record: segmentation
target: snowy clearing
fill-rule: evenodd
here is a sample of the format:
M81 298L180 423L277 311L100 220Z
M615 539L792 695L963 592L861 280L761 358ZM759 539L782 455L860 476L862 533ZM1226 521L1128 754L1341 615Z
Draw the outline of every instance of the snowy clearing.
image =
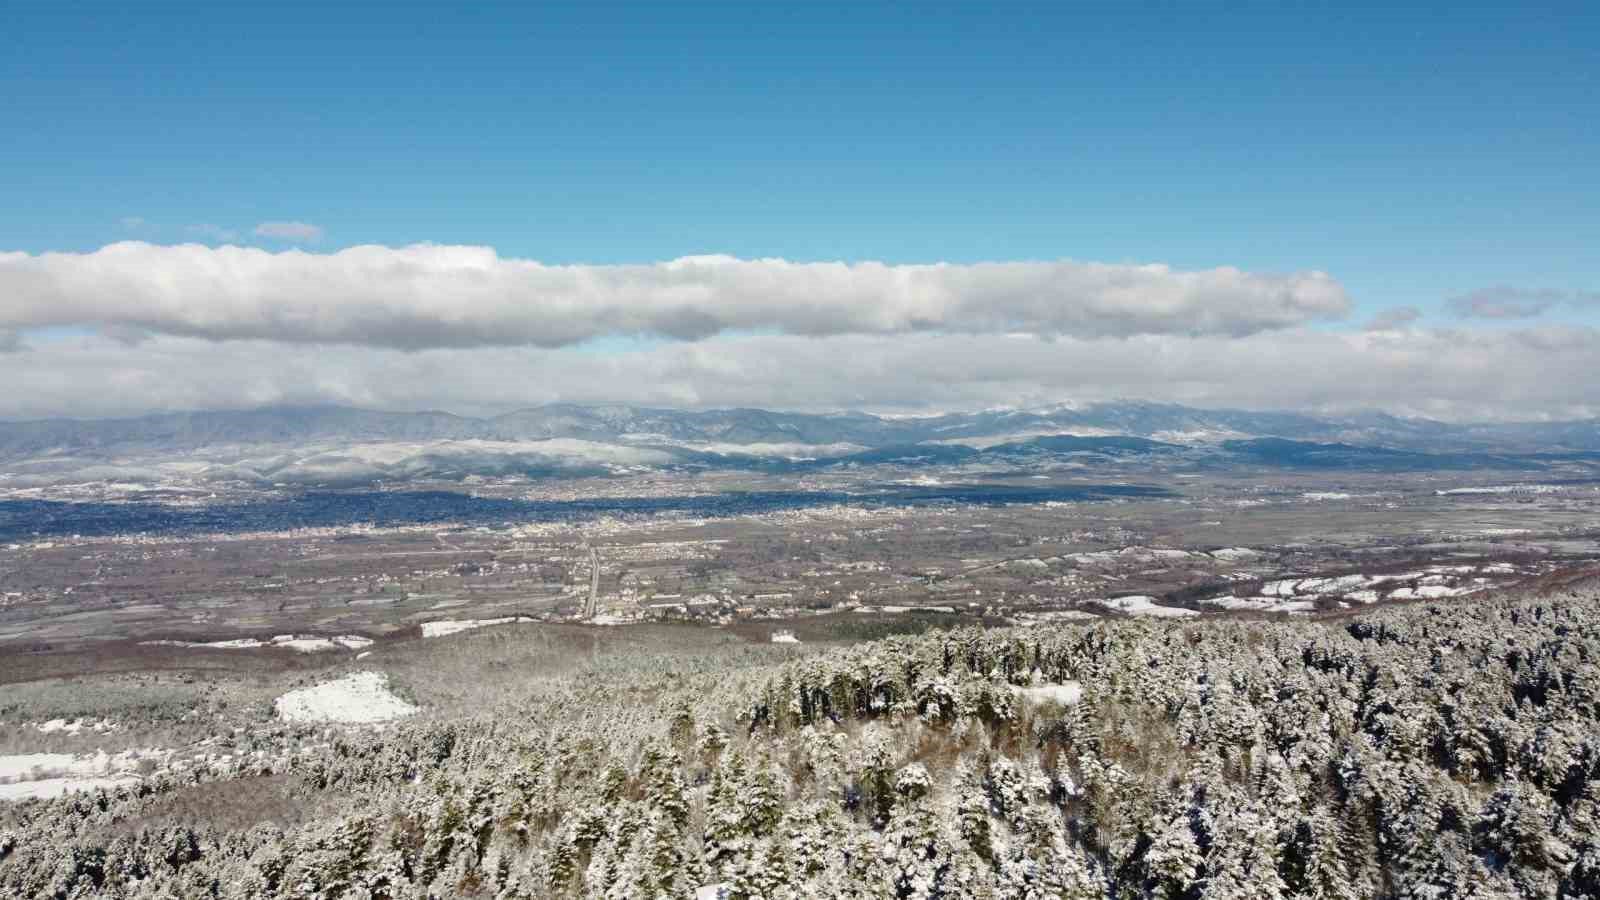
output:
M464 620L446 620L424 623L420 626L424 638L440 637L485 627L535 621L531 618L520 616L509 616L492 619Z
M1156 605L1153 597L1140 595L1094 601L1113 609L1135 616L1170 617L1174 618L1199 616L1198 612L1194 610Z
M137 782L139 778L133 774L144 761L152 760L158 763L170 756L170 750L144 749L111 754L101 751L91 755L79 755L56 753L36 753L0 755L0 801L56 797L73 791L115 786Z
M1306 613L1315 610L1315 600L1286 600L1273 596L1238 597L1229 595L1204 601L1206 605L1227 610L1278 613Z
M1341 597L1360 604L1372 604L1385 597L1394 600L1440 599L1478 592L1496 586L1488 576L1510 576L1524 573L1508 563L1485 564L1435 565L1425 569L1378 575L1354 574L1322 577L1277 579L1262 584L1258 598L1240 598L1226 595L1206 601L1209 605L1230 609L1267 609L1272 600L1293 600L1317 597ZM1296 607L1279 604L1270 611L1296 611Z
M1440 496L1461 495L1483 495L1529 493L1541 494L1558 492L1562 489L1559 485L1543 484L1512 484L1508 485L1480 486L1435 490L1435 494Z
M1438 599L1447 597L1458 596L1473 592L1474 588L1455 588L1438 584L1427 584L1412 588L1402 588L1392 591L1389 595L1390 600Z
M74 792L99 788L110 788L137 783L139 779L135 776L121 776L97 778L51 778L13 783L0 783L0 801L12 801L28 799L50 799Z
M1371 581L1368 577L1362 574L1351 574L1353 575L1305 579L1299 583L1296 592L1303 594L1340 594L1368 586Z
M1261 593L1266 596L1279 597L1286 597L1293 596L1299 583L1299 579L1283 579L1265 583L1261 589Z
M1032 686L1013 686L1012 690L1026 701L1034 703L1054 703L1064 706L1073 705L1080 701L1082 696L1082 685L1074 680L1059 684L1048 684Z
M60 733L76 736L86 729L101 734L117 730L118 725L107 720L103 719L91 721L82 719L77 719L70 722L59 718L36 724L35 729L43 734Z
M372 639L357 635L341 635L330 638L318 637L298 637L292 634L276 635L268 641L252 638L235 639L207 642L171 640L156 640L140 642L146 646L168 646L199 649L216 649L220 650L273 648L291 650L304 653L324 652L341 648L353 650L365 649L375 643Z
M76 758L71 754L47 753L0 755L0 782L6 782L29 777L37 771L41 773L63 771L71 768Z
M1088 621L1100 618L1097 614L1083 610L1050 610L1044 611L1019 613L1014 619L1018 624L1029 625L1035 625L1054 622Z
M1160 548L1140 546L1130 546L1117 550L1094 551L1067 555L1065 559L1083 565L1125 564L1130 561L1175 561L1198 557L1204 558L1207 554L1171 548Z
M338 680L287 693L277 698L275 708L279 717L288 721L362 723L385 721L414 714L419 708L396 696L388 688L386 675L371 671L352 674Z

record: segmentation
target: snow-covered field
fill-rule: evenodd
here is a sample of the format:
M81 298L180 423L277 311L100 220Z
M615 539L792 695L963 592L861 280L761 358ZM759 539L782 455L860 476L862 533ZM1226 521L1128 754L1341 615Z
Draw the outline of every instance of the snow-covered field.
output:
M1310 598L1331 597L1362 604L1375 603L1382 599L1399 600L1438 599L1472 594L1495 586L1495 578L1531 574L1506 563L1493 563L1485 565L1436 565L1417 570L1395 573L1370 575L1359 573L1328 577L1286 578L1265 582L1256 597L1221 596L1205 602L1210 605L1226 609L1243 609L1278 612L1307 610L1312 606L1304 601Z
M1086 552L1069 555L1064 558L1080 565L1125 565L1131 562L1138 563L1167 561L1172 562L1198 557L1205 558L1206 554L1171 548L1163 548L1139 546L1129 546L1118 550L1109 550Z
M490 619L462 620L446 620L424 623L420 626L424 638L441 637L484 627L535 621L527 617L515 616Z
M168 755L164 750L130 750L115 754L108 754L103 751L90 755L80 755L57 753L35 753L0 755L0 800L17 800L35 798L50 798L74 791L113 786L138 781L137 768L145 760L162 760Z
M386 676L378 672L367 671L354 673L338 680L287 693L277 698L274 708L281 719L297 722L369 723L385 721L411 715L418 711L418 707L404 701L389 690Z
M1485 495L1531 493L1541 494L1559 492L1562 486L1547 484L1511 484L1509 485L1477 486L1436 490L1435 494L1440 496L1463 495Z
M41 733L45 734L58 733L75 736L86 730L95 733L105 733L114 731L118 728L117 724L105 719L93 720L77 719L70 721L58 718L36 724L34 728Z
M1156 605L1154 597L1140 595L1094 601L1108 607L1131 615L1176 618L1198 616L1198 612L1194 610Z
M1229 595L1205 601L1207 605L1223 609L1262 612L1279 612L1300 613L1312 611L1315 607L1315 602L1311 600L1286 600L1273 596L1238 597Z
M45 778L14 783L0 783L0 801L11 801L27 799L49 799L76 791L115 787L121 785L134 783L139 780L137 776L123 775L104 777L79 777Z
M169 640L143 641L144 646L169 646L202 649L258 649L263 648L286 649L304 653L324 652L341 648L351 650L363 650L375 643L372 639L357 635L341 635L330 638L316 637L299 637L289 634L275 636L269 640L250 638L205 642Z
M1454 587L1438 584L1428 584L1410 588L1399 588L1389 593L1388 598L1394 600L1437 599L1465 594L1481 588L1463 587Z
M1015 620L1018 624L1033 625L1052 622L1075 621L1092 621L1100 617L1094 613L1083 610L1048 610L1022 613L1017 614Z

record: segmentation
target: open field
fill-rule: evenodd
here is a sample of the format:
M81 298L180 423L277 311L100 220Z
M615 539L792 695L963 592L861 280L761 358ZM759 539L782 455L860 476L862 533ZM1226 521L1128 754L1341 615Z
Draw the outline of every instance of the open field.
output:
M1061 475L942 485L937 496L906 495L892 468L786 491L765 476L655 478L648 497L596 496L578 513L549 514L547 494L573 485L486 484L373 494L284 496L265 504L217 498L190 524L146 531L153 504L91 504L83 514L104 534L73 532L78 504L59 505L50 532L0 544L0 679L62 671L52 657L87 651L98 667L212 668L219 655L246 657L248 666L293 668L322 653L354 655L367 648L500 620L630 622L664 620L723 625L824 615L904 615L906 610L989 619L1069 611L1104 614L1095 601L1135 595L1198 611L1329 612L1351 604L1445 596L1509 584L1600 556L1600 486L1592 482L1529 483L1508 472L1424 476L1146 473L1147 483L1096 488ZM402 509L417 494L425 522L345 521L341 524L279 528L284 509Z

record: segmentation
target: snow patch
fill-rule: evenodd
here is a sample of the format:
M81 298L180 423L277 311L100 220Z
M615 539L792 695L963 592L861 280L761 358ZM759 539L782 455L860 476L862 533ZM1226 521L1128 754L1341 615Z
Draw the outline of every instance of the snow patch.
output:
M108 789L137 783L139 779L135 775L97 778L51 778L13 783L0 783L0 801L12 801L28 799L50 799L74 792L102 788Z
M59 718L36 724L35 729L43 734L60 733L75 736L81 733L86 727L96 733L104 733L114 731L118 728L117 724L105 719L95 720L76 719L70 722Z
M326 652L340 648L357 650L369 647L374 643L372 639L357 635L343 635L330 638L316 637L298 637L292 634L275 635L268 641L250 638L205 642L170 640L141 641L141 645L225 650L271 648L286 649L304 653Z
M47 753L32 753L0 756L0 782L19 780L33 774L37 769L39 773L63 771L69 769L77 758L71 754Z
M1027 625L1032 624L1040 624L1055 621L1086 621L1100 618L1097 614L1083 610L1046 610L1048 611L1027 612L1017 614L1015 621L1019 624Z
M1227 610L1272 613L1309 613L1315 609L1315 600L1286 600L1276 597L1268 596L1240 597L1229 595L1204 601L1206 605Z
M1300 582L1297 589L1297 593L1308 594L1341 594L1345 592L1362 588L1369 584L1370 580L1362 573L1342 576L1306 579Z
M1047 684L1032 686L1013 686L1011 690L1026 701L1034 703L1053 703L1063 706L1073 705L1080 701L1082 696L1082 685L1074 680L1059 684Z
M388 688L386 675L369 671L355 673L340 679L287 693L277 698L274 708L281 719L296 722L329 722L362 723L385 721L414 714L419 708L396 696Z
M420 626L424 638L441 637L484 627L534 621L530 618L521 616L510 616L492 619L464 620L446 620L424 623Z
M15 800L56 797L75 791L135 783L140 779L131 773L145 760L153 759L159 762L170 756L170 750L142 749L109 754L102 750L90 755L39 753L0 755L0 800Z
M1273 597L1292 597L1295 593L1300 579L1283 579L1266 583L1262 586L1261 593L1266 596Z
M1440 496L1463 495L1489 495L1500 494L1533 493L1541 494L1557 492L1561 490L1561 486L1546 484L1514 484L1510 485L1478 486L1436 490L1435 494Z
M1396 600L1437 599L1455 596L1469 592L1469 589L1455 588L1438 584L1431 584L1410 588L1402 588L1392 591L1388 598Z
M1194 610L1156 605L1153 597L1140 595L1094 601L1108 607L1131 615L1176 618L1198 616L1198 612Z

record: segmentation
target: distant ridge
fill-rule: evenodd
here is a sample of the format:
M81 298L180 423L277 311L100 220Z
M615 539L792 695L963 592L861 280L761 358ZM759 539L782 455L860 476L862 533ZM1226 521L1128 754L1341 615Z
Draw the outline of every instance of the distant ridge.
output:
M911 418L882 417L858 412L815 414L745 408L700 410L556 403L478 419L438 411L391 412L332 406L284 406L238 411L164 413L124 419L52 419L0 423L0 458L186 450L225 445L282 445L450 440L535 441L559 438L635 443L856 445L863 448L886 448L934 442L952 444L979 439L1054 436L1132 437L1186 445L1266 437L1427 451L1472 451L1567 452L1600 450L1600 420L1542 423L1455 424L1374 414L1330 418L1300 413L1199 409L1172 404L1110 402L1026 410L991 410Z

